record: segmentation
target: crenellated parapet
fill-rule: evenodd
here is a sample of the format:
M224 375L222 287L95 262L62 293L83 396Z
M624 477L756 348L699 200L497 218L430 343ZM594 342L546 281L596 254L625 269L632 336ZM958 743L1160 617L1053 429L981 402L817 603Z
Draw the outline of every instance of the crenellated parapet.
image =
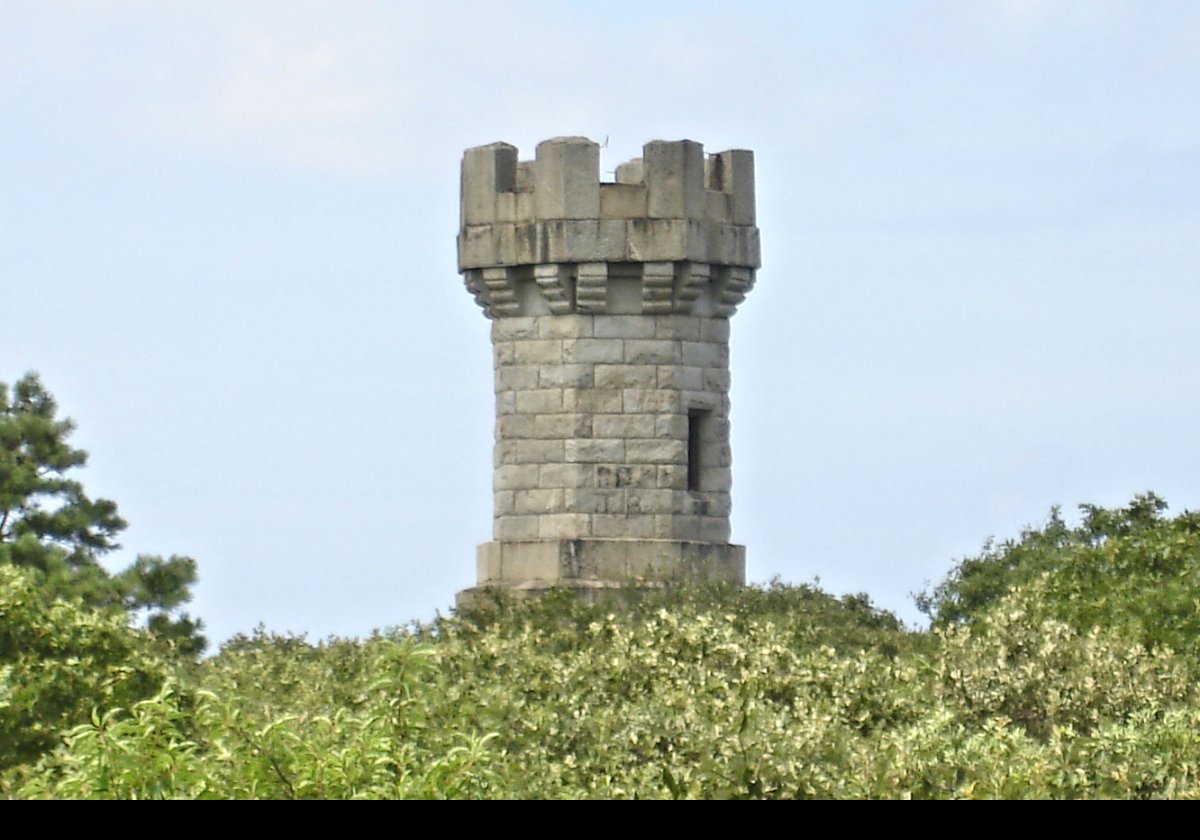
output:
M706 156L699 142L649 142L642 157L620 165L611 184L599 179L599 146L585 138L565 137L540 143L534 161L519 162L516 147L499 143L468 150L463 159L458 261L467 286L491 319L495 404L492 538L477 550L477 587L460 593L460 604L493 587L528 594L561 587L588 597L685 581L745 581L745 547L731 542L732 454L730 443L730 317L752 286L760 262L752 152L736 150Z
M467 286L490 317L584 314L677 314L728 318L750 289L760 262L759 234L755 222L754 163L751 151L731 150L705 156L702 145L692 141L646 143L642 157L618 166L614 183L599 181L599 145L585 138L563 137L539 143L534 161L519 161L516 147L501 142L471 149L464 154L458 261Z

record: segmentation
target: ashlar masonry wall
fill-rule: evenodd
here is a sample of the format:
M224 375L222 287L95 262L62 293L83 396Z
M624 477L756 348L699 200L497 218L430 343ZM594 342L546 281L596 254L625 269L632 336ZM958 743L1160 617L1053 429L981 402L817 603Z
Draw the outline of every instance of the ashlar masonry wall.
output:
M500 541L598 537L728 542L730 503L728 320L684 316L574 315L551 318L502 318L493 322L497 416L494 483L495 539Z
M754 226L753 159L748 151L725 152L706 158L698 142L648 143L643 157L618 167L616 184L598 182L598 145L582 138L558 138L539 145L535 162L517 162L515 148L501 143L469 150L464 158L459 262L468 288L492 321L496 405L493 539L478 550L478 585L533 591L561 585L581 592L678 578L744 580L744 548L730 544L731 456L729 441L729 317L751 286L758 261L758 232Z

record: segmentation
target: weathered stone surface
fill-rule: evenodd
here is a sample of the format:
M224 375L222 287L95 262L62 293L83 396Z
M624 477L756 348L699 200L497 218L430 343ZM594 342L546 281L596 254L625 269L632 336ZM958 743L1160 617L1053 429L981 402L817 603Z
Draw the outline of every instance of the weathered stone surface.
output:
M620 413L623 409L623 391L619 389L584 389L573 388L564 390L563 404L566 411L589 413Z
M650 162L618 167L621 177L640 177L640 181L600 184L595 145L581 138L559 138L539 145L535 162L512 164L513 148L501 143L469 151L463 162L463 219L459 237L459 263L466 285L490 317L498 319L556 314L691 314L727 318L752 286L759 259L758 230L754 227L753 162L749 152L724 152L705 159L700 145L689 141L646 144ZM570 327L553 327L544 337L570 334Z
M516 514L538 514L561 513L564 509L564 490L556 489L532 489L515 492L514 506Z
M581 364L547 364L539 367L538 376L538 387L571 388L590 388L594 386L594 370L591 365Z
M459 258L465 284L492 321L496 403L493 542L480 546L477 561L478 584L533 593L560 585L593 595L634 580L650 585L677 580L743 580L744 550L728 544L731 478L729 438L729 318L752 287L759 257L754 205L753 156L740 150L705 156L700 144L689 141L647 143L642 158L617 167L617 183L599 183L598 146L583 138L557 138L538 145L535 161L519 162L515 148L502 143L470 150L464 158Z
M623 362L625 352L624 341L620 339L586 338L580 338L563 342L563 360L568 363L599 363L618 364Z
M593 471L590 465L573 463L540 464L538 475L538 486L544 488L571 488L590 487L594 484Z
M493 488L497 490L530 489L538 487L540 470L538 464L505 464L494 469L493 476Z
M657 383L657 371L653 366L618 364L597 364L594 371L596 387L604 389L649 388L655 388Z
M542 414L557 413L563 411L563 390L558 388L552 389L537 389L515 393L515 412L523 414Z
M593 416L593 432L597 437L620 438L650 438L655 436L657 415L649 414L602 414Z
M565 441L565 460L569 462L592 463L622 463L625 458L625 441L621 439L582 439Z
M655 334L656 324L653 318L631 315L596 316L593 334L598 338L642 339L654 338Z
M559 364L563 361L562 354L562 340L553 340L536 339L532 340L520 340L514 341L514 360L516 364Z
M458 600L460 606L490 588L496 587L515 592L539 593L554 588L565 588L592 597L607 591L617 591L632 581L651 586L684 582L740 582L745 579L744 547L727 544L710 544L674 539L602 539L518 540L484 543L477 548L478 587L460 593Z

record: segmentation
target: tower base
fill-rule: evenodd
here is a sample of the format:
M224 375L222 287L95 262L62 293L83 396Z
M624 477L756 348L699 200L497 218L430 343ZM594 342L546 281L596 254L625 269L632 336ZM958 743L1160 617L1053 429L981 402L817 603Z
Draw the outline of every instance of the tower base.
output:
M565 589L590 598L627 588L654 588L670 584L712 582L743 584L745 580L745 547L740 545L667 540L615 539L558 540L486 542L477 547L477 586L458 593L456 603L463 607L484 591L496 589L508 591L516 595L541 593L550 589Z

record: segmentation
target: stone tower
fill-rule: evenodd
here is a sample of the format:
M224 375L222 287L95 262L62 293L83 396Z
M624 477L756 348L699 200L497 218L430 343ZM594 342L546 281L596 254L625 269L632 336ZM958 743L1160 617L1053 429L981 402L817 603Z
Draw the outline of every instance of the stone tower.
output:
M706 157L701 144L690 141L648 143L641 157L617 167L615 183L600 183L598 145L584 138L564 137L539 143L534 161L518 161L516 148L502 142L470 149L463 158L458 261L466 286L491 320L496 403L493 540L477 548L477 586L536 591L559 586L587 594L628 584L683 580L744 581L744 547L730 544L729 319L751 287L760 262L752 152L733 149Z

